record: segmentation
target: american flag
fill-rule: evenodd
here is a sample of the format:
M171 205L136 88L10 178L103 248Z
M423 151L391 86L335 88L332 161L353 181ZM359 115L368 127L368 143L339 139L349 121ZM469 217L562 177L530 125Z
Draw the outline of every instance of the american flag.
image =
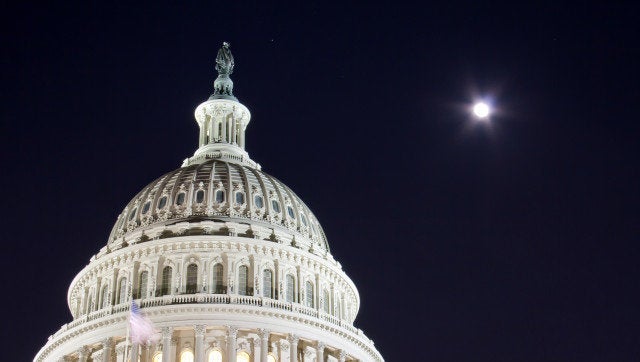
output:
M159 336L158 333L153 324L140 310L138 305L133 300L132 302L129 319L130 327L130 336L133 343L144 344L157 341Z

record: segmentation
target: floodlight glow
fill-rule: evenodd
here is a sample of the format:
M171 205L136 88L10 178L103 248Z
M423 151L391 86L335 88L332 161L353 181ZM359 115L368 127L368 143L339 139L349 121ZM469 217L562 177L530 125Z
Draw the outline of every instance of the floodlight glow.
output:
M487 118L490 112L489 106L485 103L481 102L477 103L473 106L473 112L475 116L482 119Z

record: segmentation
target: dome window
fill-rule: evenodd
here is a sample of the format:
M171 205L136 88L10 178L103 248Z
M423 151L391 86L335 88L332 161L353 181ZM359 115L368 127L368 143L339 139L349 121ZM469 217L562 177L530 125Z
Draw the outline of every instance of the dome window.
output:
M187 273L186 292L188 294L195 294L197 291L197 280L198 266L195 264L190 264L187 269Z
M104 308L108 306L109 300L109 290L108 285L104 285L102 288L101 309L102 308Z
M142 212L140 212L144 215L149 211L150 205L151 204L150 201L148 201L143 205Z
M280 206L278 201L276 200L272 200L271 205L272 203L272 208L276 213L280 213Z
M140 275L139 279L138 292L138 298L139 298L143 299L147 297L147 293L148 277L149 274L148 271L143 271Z
M199 204L204 202L205 193L204 190L198 190L196 193L195 201Z
M325 289L323 292L323 296L324 302L323 309L325 313L329 314L330 312L330 299L329 292Z
M306 284L305 298L306 306L312 308L314 308L314 288L313 284L309 281L307 281Z
M176 205L180 206L184 204L186 195L184 192L180 192L177 197L176 200Z
M273 296L273 274L271 270L270 269L266 269L264 270L263 271L263 296L268 298L272 298Z
M243 192L236 192L235 195L235 201L237 205L243 205L245 201L244 194Z
M287 206L287 212L290 218L295 219L295 214L293 208L291 206Z
M212 291L216 294L222 294L226 293L226 289L223 284L223 265L220 263L216 263L213 269L213 275L212 282L214 290Z
M238 274L238 294L241 295L248 295L248 267L244 265L243 265L239 267Z
M304 226L307 226L307 222L306 218L304 214L300 214L301 221Z
M160 291L160 295L166 295L170 294L170 290L172 274L172 269L170 266L166 266L163 268L162 275L162 281Z
M215 194L215 199L216 203L223 203L225 200L225 192L222 190L217 190Z
M256 207L262 209L264 206L263 199L261 195L255 195L254 198L254 203Z
M118 295L118 304L125 303L127 299L127 282L126 278L121 278L119 282Z
M296 301L295 294L295 279L293 275L287 273L286 278L286 301L288 302L292 302Z
M134 208L130 214L129 217L129 221L133 221L134 218L137 210L137 208Z
M166 206L167 200L167 196L163 196L159 201L158 205L158 209L162 209Z

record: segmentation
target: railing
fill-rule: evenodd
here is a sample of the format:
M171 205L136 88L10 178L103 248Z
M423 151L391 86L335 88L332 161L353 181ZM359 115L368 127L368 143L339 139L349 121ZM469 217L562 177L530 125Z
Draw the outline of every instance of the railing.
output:
M351 324L321 310L305 306L301 304L257 296L252 296L220 294L197 293L193 294L165 295L139 300L139 304L141 308L155 307L176 304L222 304L245 305L278 309L298 313L317 318L330 323L341 327L355 334L362 336L362 331L354 327ZM109 306L80 317L69 323L62 326L62 328L49 338L53 338L70 329L89 321L97 319L113 314L128 311L130 307L130 302L124 302L113 306ZM219 287L216 291L226 291L226 287Z
M367 338L362 331L349 323L323 311L308 307L301 304L257 296L246 296L223 294L216 294L198 293L196 294L168 295L139 300L139 305L143 308L155 307L176 304L219 304L244 305L270 308L294 312L310 316L340 327L343 329L356 335L358 343L365 348L373 347L373 341ZM128 311L131 305L130 301L112 306L108 306L92 313L82 316L71 322L62 326L56 333L49 337L49 341L60 336L64 333L87 322L114 314L116 314Z

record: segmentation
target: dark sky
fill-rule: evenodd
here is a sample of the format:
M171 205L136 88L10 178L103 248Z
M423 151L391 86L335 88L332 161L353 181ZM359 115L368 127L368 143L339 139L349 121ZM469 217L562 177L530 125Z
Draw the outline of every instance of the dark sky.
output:
M104 244L119 212L138 191L155 178L175 168L197 148L197 129L192 110L212 93L215 55L222 41L230 41L235 59L235 94L253 113L246 137L250 156L301 196L323 224L334 256L359 288L362 305L355 325L364 330L388 361L640 361L640 231L639 204L640 6L633 2L532 5L492 2L408 6L397 2L332 6L324 2L243 6L228 1L209 6L158 5L133 7L125 2L51 6L15 5L2 10L2 186L5 209L2 216L4 337L4 360L30 360L53 332L72 319L65 302L69 282ZM473 121L467 109L476 96L489 98L497 109L488 126Z

